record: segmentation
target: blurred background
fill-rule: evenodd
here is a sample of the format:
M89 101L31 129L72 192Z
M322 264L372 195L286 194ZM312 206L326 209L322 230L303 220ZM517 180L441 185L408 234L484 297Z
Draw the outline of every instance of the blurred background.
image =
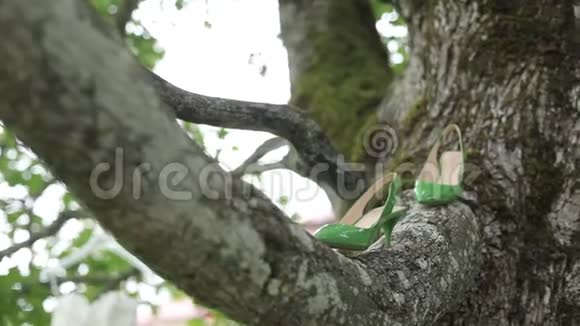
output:
M9 132L0 127L0 325L48 325L59 298L71 293L78 293L91 302L112 290L121 290L138 301L138 325L235 325L219 312L198 305L171 285L153 274L121 248L91 221L80 216L66 216L61 213L78 209L75 200L32 154L18 143ZM280 29L278 1L271 0L143 0L126 27L128 46L140 62L173 84L187 90L206 95L258 102L287 103L290 97L290 88L287 54L279 35ZM315 183L287 170L279 169L244 178L258 187L285 211L289 217L302 224L311 232L321 225L335 219L328 197ZM182 124L185 130L227 169L233 170L252 154L259 145L274 136L267 133L225 129L202 125ZM404 69L407 57L406 39L407 31L403 22L391 6L378 1L372 1L376 25L396 71ZM90 0L103 19L113 19L118 12L121 0ZM274 162L282 158L289 149L281 148L263 158L260 162Z

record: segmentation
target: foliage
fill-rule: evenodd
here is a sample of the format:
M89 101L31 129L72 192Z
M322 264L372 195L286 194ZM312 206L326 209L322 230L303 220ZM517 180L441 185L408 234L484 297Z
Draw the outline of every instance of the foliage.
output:
M371 6L376 20L382 19L381 18L384 13L395 11L394 10L391 1L383 0L370 0Z
M130 32L127 35L127 42L129 47L143 65L151 70L157 61L163 58L164 52L159 46L156 41L138 21L133 21L128 22L139 28L132 28ZM120 12L125 0L89 0L99 14L111 23L114 24ZM177 7L183 6L183 0L175 2Z
M383 42L390 53L391 61L391 66L396 74L401 74L406 66L409 58L407 46L407 38L396 33L392 34L386 33L382 33L381 35ZM377 20L392 26L395 29L406 29L406 23L401 15L396 10L391 1L385 0L371 0L373 11Z
M38 159L27 149L19 143L11 133L0 125L0 252L13 245L26 240L33 234L42 230L52 223L58 212L77 209L79 205L75 202L74 197L64 189L63 185L53 178ZM27 325L42 326L50 324L50 313L55 303L55 296L49 283L41 279L40 274L47 266L70 254L87 242L93 232L94 223L73 218L64 225L60 232L51 237L37 241L31 248L24 248L11 255L4 256L0 255L0 325ZM126 278L115 284L109 282L132 268L123 258L110 251L100 251L94 253L80 264L73 266L67 270L63 278L71 280L60 285L60 289L64 292L76 291L93 300L110 289L120 288L146 302L148 298L142 298L138 292L142 286L154 286L156 293L170 290L173 298L186 297L167 283L152 285L145 285L138 274ZM149 68L153 68L156 62L162 58L163 52L158 46L156 40L148 34L144 28L134 28L138 33L132 32L127 34L127 41L130 48L142 64ZM112 23L122 0L89 0L95 9L107 20ZM197 126L186 122L184 129L203 147L203 136ZM218 324L228 320L217 312L207 314ZM176 6L182 6L185 1L177 1ZM208 323L204 318L197 322ZM130 23L139 26L139 22L134 21ZM150 306L155 307L155 302L149 302Z
M110 18L115 16L115 14L122 3L123 0L90 0L91 3L99 14L104 17L109 19Z
M44 299L50 296L49 286L41 284L37 284L39 276L39 269L33 268L25 274L14 267L8 274L0 277L0 325L24 325L27 323L37 326L49 325L49 315L43 310L43 303Z
M127 35L127 41L130 48L144 66L151 69L155 66L156 62L162 58L164 53L161 49L157 47L157 41L148 34L146 33L139 35L132 33Z
M23 241L32 234L43 229L52 222L54 213L78 208L73 196L67 192L63 188L28 150L22 146L8 130L0 128L0 241L0 252L12 245ZM31 248L24 248L0 260L0 325L28 325L41 326L50 324L50 312L55 302L55 295L51 290L51 285L40 277L41 272L47 268L48 262L64 258L87 243L93 232L94 222L71 219L60 232L49 238L37 241ZM167 283L153 284L145 284L138 273L116 281L117 277L132 269L131 265L112 251L95 251L81 263L71 267L62 278L60 288L64 292L76 291L84 295L91 301L109 290L120 288L144 301L151 299L139 295L139 287L154 287L154 293L170 292L174 299L186 297ZM213 325L233 325L219 312L210 311L206 318L196 320L197 324L204 325L211 319ZM203 136L195 125L187 124L183 127L191 136L203 145ZM56 205L47 204L47 197L57 197ZM154 308L155 302L148 302Z
M0 244L19 242L15 239L26 237L31 233L44 227L47 222L34 210L35 204L53 181L39 162L30 155L28 151L19 145L14 137L7 130L1 130L0 138L0 199ZM38 280L40 266L31 260L30 249L24 248L18 254L20 263L16 264L9 259L1 258L0 265L0 325L21 325L27 322L36 325L48 325L48 316L42 307L43 300L49 296L49 288L44 284L40 284ZM36 252L48 248L36 245L32 251ZM8 197L6 193L14 195Z
M184 6L187 1L185 0L176 0L175 4L176 8L182 10Z

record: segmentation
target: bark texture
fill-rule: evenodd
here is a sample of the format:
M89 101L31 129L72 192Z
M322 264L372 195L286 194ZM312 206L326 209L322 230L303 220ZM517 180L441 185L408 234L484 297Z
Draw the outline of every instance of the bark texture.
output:
M475 287L460 307L442 318L440 324L472 325L574 325L579 323L578 266L577 258L579 221L578 165L580 153L578 149L580 76L577 20L574 16L573 1L484 1L396 1L396 5L409 24L410 62L405 74L391 84L378 112L379 122L385 122L399 130L399 151L389 158L388 166L405 172L417 170L441 129L450 122L459 123L465 133L468 157L466 179L468 188L479 202L474 208L481 224L483 264ZM293 52L301 51L297 45Z
M361 160L365 159L365 152L361 151L362 137L360 133L364 125L373 125L376 121L376 108L384 96L387 86L392 79L388 56L375 27L375 19L368 1L338 1L318 0L314 1L296 0L279 0L280 9L282 38L288 50L293 103L305 109L323 128L340 151L346 154L348 159Z
M401 1L402 11L409 21L412 62L397 90L416 100L402 103L397 98L385 99L380 116L391 123L403 126L401 137L405 139L397 156L397 161L418 163L443 126L451 122L459 123L464 132L468 158L467 184L477 195L479 205L475 212L490 211L489 215L479 213L483 242L481 249L483 264L477 282L477 286L458 309L442 318L441 324L464 325L577 325L579 304L577 294L577 261L579 214L578 170L579 95L579 68L578 53L573 41L574 21L572 1Z
M364 149L369 137L366 131L376 126L377 119L376 110L387 90L387 86L393 79L393 73L389 66L388 54L375 27L375 19L369 1L338 1L318 0L314 1L294 0L279 0L281 27L281 36L288 51L292 96L291 103L301 108L315 121L320 125L334 146L343 154L347 161L372 163L391 154L389 144L385 144L371 155ZM354 199L346 197L335 188L322 184L330 199L337 217L344 214ZM374 169L368 169L367 179L373 179Z

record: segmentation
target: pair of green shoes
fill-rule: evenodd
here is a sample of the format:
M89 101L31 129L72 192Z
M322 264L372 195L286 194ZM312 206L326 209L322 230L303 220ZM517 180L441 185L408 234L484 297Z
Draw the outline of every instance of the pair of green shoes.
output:
M396 173L390 173L379 178L352 206L339 223L326 225L321 228L315 233L315 238L333 248L347 250L364 250L377 241L383 232L385 244L389 246L393 228L398 221L407 214L408 208L394 207L401 190L401 179ZM462 192L461 182L463 177L464 161L463 147L460 128L456 124L451 124L444 129L441 135L431 150L424 166L417 178L415 184L415 197L418 202L425 205L442 205L455 201ZM459 150L445 151L438 157L439 148L444 137L455 130L458 138ZM388 195L383 207L376 208L365 213L365 209L370 200L389 183Z

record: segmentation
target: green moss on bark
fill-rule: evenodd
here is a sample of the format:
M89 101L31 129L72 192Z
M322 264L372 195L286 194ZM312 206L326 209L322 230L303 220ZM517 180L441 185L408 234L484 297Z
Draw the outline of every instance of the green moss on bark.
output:
M368 154L365 149L364 142L369 141L365 138L367 135L367 130L370 130L376 126L378 122L377 115L375 114L370 114L367 118L366 122L360 127L353 138L353 142L350 153L350 159L357 162L364 161Z
M418 99L409 110L403 118L401 122L402 127L406 131L410 130L421 118L423 115L427 114L427 108L429 103L429 99L425 96Z
M327 18L327 29L313 28L307 32L307 41L312 50L308 58L308 64L293 85L293 103L308 109L311 115L327 133L336 147L350 159L359 158L363 140L360 136L361 128L373 122L376 108L384 96L388 85L392 78L388 62L388 56L374 28L374 20L370 11L359 8L353 11L351 2L333 2Z

